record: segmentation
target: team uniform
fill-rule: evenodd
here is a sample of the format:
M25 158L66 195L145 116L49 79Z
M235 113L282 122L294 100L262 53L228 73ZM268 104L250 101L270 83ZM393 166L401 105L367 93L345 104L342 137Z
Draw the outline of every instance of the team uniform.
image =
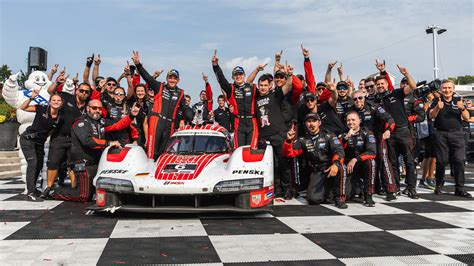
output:
M356 158L357 162L354 167L352 175L350 179L351 189L350 188L349 198L356 196L357 186L361 183L358 181L362 180L362 186L364 195L366 198L375 192L376 162L375 163L376 151L376 139L372 131L365 128L360 128L359 132L351 136L343 135L343 144L345 156L345 162L349 163L352 159Z
M309 204L317 204L333 200L337 203L345 203L346 177L346 173L344 165L344 151L339 140L334 134L321 131L314 135L307 134L299 138L293 143L285 141L283 147L284 155L288 157L295 157L303 155L306 159L311 172L307 193L307 199ZM336 176L329 178L324 171L333 164L337 164L338 170Z
M219 65L212 66L217 79L217 80L227 99L230 105L234 105L234 148L245 145L251 145L252 147L256 147L258 140L258 124L255 112L255 99L257 91L256 85L254 84L245 83L240 86L234 84L230 84L225 77Z
M179 108L183 112L183 116L188 118L192 117L190 110L185 108L186 104L183 90L177 87L171 88L166 84L155 80L145 69L141 64L136 64L137 70L141 76L155 93L153 103L154 101L153 107L150 111L149 118L149 124L147 148L147 153L148 157L157 160L166 147L168 140L175 130L175 124L180 122L176 120Z
M106 133L121 130L128 127L134 118L129 115L124 117L115 123L105 121L104 119L96 120L91 119L88 115L84 115L75 121L72 127L72 135L71 158L75 165L74 170L75 175L79 185L75 188L58 187L53 189L52 197L59 200L78 201L84 202L91 200L93 194L92 179L96 174L99 161L103 150L110 144L106 139Z

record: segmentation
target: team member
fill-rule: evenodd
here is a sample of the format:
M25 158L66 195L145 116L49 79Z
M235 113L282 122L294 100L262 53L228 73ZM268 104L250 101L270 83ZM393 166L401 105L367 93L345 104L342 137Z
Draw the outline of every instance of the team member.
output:
M344 152L340 142L334 134L325 132L320 130L321 120L318 114L311 112L306 115L305 122L307 133L304 137L300 137L295 141L297 131L293 128L288 132L286 141L284 142L283 151L285 156L290 157L305 156L311 169L311 173L307 193L307 199L309 204L317 204L334 200L335 204L338 208L347 208L345 201L345 192L346 174L344 164ZM332 190L333 198L330 197L330 190Z
M377 93L375 86L375 79L372 77L368 77L365 81L364 86L366 90L366 95L365 95L367 103L374 103L376 99Z
M450 80L444 80L441 84L440 92L442 97L433 101L429 114L429 118L434 120L434 126L436 129L436 146L437 150L436 155L436 185L435 194L439 195L442 194L442 188L444 184L445 166L451 162L455 183L455 195L467 198L471 198L473 196L464 189L465 175L464 163L465 155L465 144L462 128L462 120L469 121L469 113L463 103L462 99L454 97L454 82Z
M363 179L364 205L368 207L373 207L375 203L372 198L372 195L375 191L374 185L376 169L375 165L376 149L376 142L375 137L371 130L360 127L361 121L358 113L351 111L347 113L346 121L350 132L343 135L343 142L345 157L345 162L347 162L347 174L352 175L350 180L351 186L351 190L350 197L354 195L356 184L359 179Z
M406 169L407 195L411 198L418 199L419 197L416 191L416 172L414 160L409 141L410 136L409 123L404 104L404 98L416 88L416 83L405 68L397 65L402 75L407 79L408 85L403 88L397 89L390 91L392 85L389 77L385 70L385 64L380 63L377 67L380 71L380 75L376 79L376 85L378 93L376 102L382 105L387 112L393 117L396 126L389 139L388 138L389 155L392 166L398 166L398 156L402 154ZM400 171L398 167L393 167L394 171L395 180L399 189L400 175Z
M280 106L284 100L285 95L291 91L291 82L292 76L288 77L285 84L281 87L277 85L274 90L270 90L271 85L271 80L269 75L263 74L258 81L258 93L256 98L257 118L259 122L259 139L270 142L270 144L273 148L274 168L274 184L276 197L280 197L284 194L284 198L288 200L292 198L289 162L283 155L282 146L286 136L286 130L287 130Z
M26 176L27 193L26 198L27 201L44 201L40 198L40 194L36 189L36 182L43 166L44 150L44 144L51 130L57 127L57 126L61 120L60 109L63 103L61 96L56 94L50 96L49 106L35 105L30 105L30 102L39 95L39 90L33 90L30 97L20 106L20 109L29 112L35 112L36 114L32 124L20 135L20 145L24 154L27 163Z
M128 106L132 106L135 103L138 108L140 108L139 114L137 115L135 119L132 123L136 128L138 132L138 145L146 149L146 143L148 135L148 120L149 108L153 108L148 105L148 97L147 88L145 84L138 83L134 87L134 93L132 97L128 101Z
M395 127L395 123L390 114L386 112L382 106L373 104L367 103L362 91L357 91L352 94L352 99L355 105L349 109L349 112L354 111L359 115L361 122L361 127L362 127L373 132L376 138L377 163L377 167L375 183L376 192L383 194L382 191L386 192L386 198L388 201L396 199L395 192L396 194L396 185L388 152L387 141Z
M213 106L212 94L212 90L210 85L208 81L208 76L203 73L202 76L205 83L205 90L200 92L200 100L198 103L194 104L192 108L193 116L191 124L196 125L202 125L207 123L211 123L213 121L212 104Z
M72 139L71 160L73 160L75 166L74 170L79 186L78 188L71 188L59 187L53 188L52 197L55 199L73 201L90 201L92 197L92 179L96 174L99 161L103 150L108 146L120 147L119 141L107 141L105 133L123 129L129 126L132 121L139 111L135 105L132 109L131 113L115 123L105 122L101 117L102 108L103 108L101 101L97 100L90 100L87 106L87 114L82 116L73 123L72 130Z
M465 148L466 164L467 164L468 155L469 147L468 143L470 136L470 131L471 133L470 127L470 123L474 123L474 108L471 100L465 100L465 104L466 108L469 113L469 117L470 117L468 121L463 120L463 128L465 139L466 146L465 144L466 150Z
M329 89L332 93L332 96L326 101L322 103L318 106L318 113L321 118L321 123L322 130L334 133L337 137L344 133L348 131L347 126L338 114L336 110L336 105L338 97L338 94L336 89L336 85L334 83L328 82Z
M180 127L184 127L185 123L185 119L183 119L176 121L178 109L182 109L184 117L189 118L193 116L189 109L185 109L186 104L183 90L176 85L179 83L179 72L174 69L170 70L167 75L167 83L158 82L147 72L141 63L138 51L133 51L133 61L137 69L141 76L155 93L153 107L150 113L148 134L147 151L148 157L157 160L160 154L163 153L166 144L169 138L174 132L174 124L179 123Z
M230 111L228 107L225 106L226 100L225 102L225 98L223 95L219 95L218 98L218 107L213 111L214 115L215 122L227 129L227 130L231 135L233 132L233 115Z
M350 87L348 83L344 81L341 81L337 83L336 88L338 96L337 99L335 107L336 111L336 112L341 120L344 121L346 117L346 115L348 111L353 105L353 103L351 97L350 97L352 93Z
M215 50L212 60L212 66L218 82L221 88L229 102L234 108L234 148L245 145L251 145L251 147L256 147L258 139L258 125L255 113L255 98L257 90L256 85L245 82L245 72L243 68L239 66L235 67L232 72L232 76L234 83L230 84L225 77L218 63L218 58Z
M120 87L116 87L114 91L114 101L107 103L104 107L103 111L103 115L107 121L108 120L113 123L117 122L121 119L129 114L131 108L125 99L126 96L124 88ZM121 130L112 132L106 136L108 141L115 140L119 141L122 146L124 146L129 143L137 144L138 140L138 131L134 122L130 126Z
M65 92L60 93L63 103L61 110L62 118L57 128L51 136L47 164L48 169L47 176L47 186L42 194L43 197L47 197L54 182L58 175L58 170L62 162L70 159L71 141L71 130L73 122L82 115L86 113L85 108L91 94L92 89L90 85L86 83L83 83L78 86L75 96ZM49 94L55 94L59 85L65 83L66 78L62 72L56 82L51 85L48 89ZM69 171L69 176L71 180L71 186L76 187L75 179L73 171ZM70 163L69 167L73 167Z

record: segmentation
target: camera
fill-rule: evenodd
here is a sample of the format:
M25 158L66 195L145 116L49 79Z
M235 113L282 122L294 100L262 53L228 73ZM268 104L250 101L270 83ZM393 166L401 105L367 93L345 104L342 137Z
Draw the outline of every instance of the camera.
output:
M438 79L436 79L428 83L426 82L428 81L422 81L417 83L417 88L414 92L414 96L417 98L425 98L428 94L439 90L441 85L441 81Z

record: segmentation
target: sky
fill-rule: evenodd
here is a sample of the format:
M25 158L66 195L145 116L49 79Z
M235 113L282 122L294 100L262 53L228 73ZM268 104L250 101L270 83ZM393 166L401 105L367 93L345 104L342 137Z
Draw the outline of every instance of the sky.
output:
M269 63L264 72L271 72L275 53L283 49L283 60L295 66L296 73L303 73L303 59L300 44L310 50L313 67L317 81L323 80L328 62L335 60L342 63L344 72L356 81L376 72L374 63L376 58L386 60L387 69L399 80L401 76L395 64L405 66L416 80L433 80L433 61L432 36L425 33L426 27L435 23L448 31L438 37L439 78L464 75L474 75L474 48L473 0L441 1L392 1L295 0L291 1L276 0L270 1L244 0L240 1L216 0L187 1L103 0L62 1L58 0L0 0L0 64L6 64L15 72L27 69L27 54L30 46L41 47L48 51L48 68L57 63L73 76L78 73L81 78L85 63L85 59L93 53L101 55L100 75L117 77L122 73L127 60L131 62L132 50L139 51L143 65L151 73L156 70L176 68L180 71L180 87L193 97L193 103L204 86L201 73L207 73L215 95L219 94L218 84L212 71L211 60L214 49L217 49L220 64L229 80L233 66L242 65L248 74L260 63Z

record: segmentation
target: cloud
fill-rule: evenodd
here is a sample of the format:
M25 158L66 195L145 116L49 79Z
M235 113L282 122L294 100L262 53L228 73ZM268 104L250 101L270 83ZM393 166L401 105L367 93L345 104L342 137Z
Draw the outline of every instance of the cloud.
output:
M259 64L267 64L271 62L271 59L268 57L261 59L260 59L256 56L255 56L247 58L241 57L234 58L224 63L224 68L230 70L232 70L235 66L239 66L243 67L246 72L249 73L255 69ZM268 70L268 65L267 68Z

